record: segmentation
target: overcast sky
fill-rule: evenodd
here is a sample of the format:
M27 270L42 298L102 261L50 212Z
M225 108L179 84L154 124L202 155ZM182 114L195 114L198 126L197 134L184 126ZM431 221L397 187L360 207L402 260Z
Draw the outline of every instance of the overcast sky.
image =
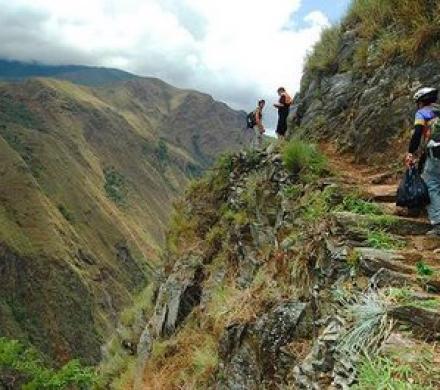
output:
M145 76L156 76L176 86L196 89L206 92L238 109L251 110L258 98L263 97L271 102L276 98L276 88L282 85L293 93L299 88L303 59L307 51L319 37L322 28L339 18L350 0L122 0L0 0L0 57L19 60L29 60L52 64L80 64L116 67Z

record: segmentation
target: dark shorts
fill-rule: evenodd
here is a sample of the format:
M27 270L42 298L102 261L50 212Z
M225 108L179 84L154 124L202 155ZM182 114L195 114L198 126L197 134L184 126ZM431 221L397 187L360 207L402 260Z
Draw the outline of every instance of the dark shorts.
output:
M281 111L280 113L279 111L279 116L277 126L276 133L282 136L283 136L286 134L287 130L287 118L289 114L289 112L287 111Z

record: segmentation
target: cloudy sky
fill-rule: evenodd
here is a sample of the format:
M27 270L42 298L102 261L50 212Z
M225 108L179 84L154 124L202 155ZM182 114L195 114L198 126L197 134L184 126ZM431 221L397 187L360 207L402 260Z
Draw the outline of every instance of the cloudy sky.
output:
M277 87L283 85L293 93L299 88L303 59L307 51L319 37L322 28L337 20L346 8L350 0L93 0L0 0L0 57L26 61L30 60L53 64L74 64L97 65L116 67L142 75L159 77L177 86L196 89L212 94L215 98L226 102L235 108L249 110L253 108L255 100L261 97L273 101Z

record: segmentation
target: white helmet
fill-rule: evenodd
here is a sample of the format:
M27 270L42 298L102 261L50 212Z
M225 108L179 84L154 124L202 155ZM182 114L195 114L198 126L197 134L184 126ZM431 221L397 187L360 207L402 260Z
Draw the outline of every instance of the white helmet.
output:
M438 95L438 89L429 87L426 87L419 89L415 94L413 98L416 103L425 100L433 98L437 99Z

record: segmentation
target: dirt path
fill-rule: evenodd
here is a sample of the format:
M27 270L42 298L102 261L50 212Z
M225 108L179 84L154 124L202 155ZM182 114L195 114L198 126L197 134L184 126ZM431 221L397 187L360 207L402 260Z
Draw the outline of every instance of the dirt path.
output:
M331 171L336 172L341 185L349 187L358 192L365 198L379 204L386 215L392 215L397 219L392 233L405 242L405 247L399 250L391 251L396 254L396 258L388 264L383 264L385 268L389 267L392 271L397 271L416 279L420 278L421 274L417 270L417 264L423 263L430 267L435 274L429 278L434 284L438 284L440 294L440 238L434 238L426 236L426 232L430 227L425 213L417 217L409 217L406 210L396 208L395 199L399 178L396 173L389 171L382 172L380 168L356 163L351 155L340 155L332 145L324 144L319 147L328 158Z

